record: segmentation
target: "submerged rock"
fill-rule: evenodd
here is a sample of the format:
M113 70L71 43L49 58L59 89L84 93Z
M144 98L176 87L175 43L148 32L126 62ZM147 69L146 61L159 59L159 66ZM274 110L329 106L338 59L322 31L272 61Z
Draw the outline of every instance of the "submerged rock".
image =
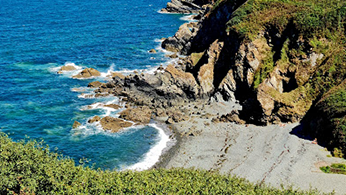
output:
M130 122L128 122L118 118L114 118L109 116L106 116L100 120L101 125L104 130L108 130L112 132L118 132L124 128L132 126L132 123Z
M89 78L94 77L101 76L101 73L95 69L93 68L87 68L85 69L78 74L72 77L75 78Z
M81 126L81 123L77 122L79 121L74 121L74 123L72 127L74 129L79 128L77 127Z
M154 49L152 49L148 51L150 52L148 53L156 53L158 52Z
M60 74L64 73L62 72L65 71L71 71L76 70L76 67L71 65L64 65L66 66L62 66L57 73Z

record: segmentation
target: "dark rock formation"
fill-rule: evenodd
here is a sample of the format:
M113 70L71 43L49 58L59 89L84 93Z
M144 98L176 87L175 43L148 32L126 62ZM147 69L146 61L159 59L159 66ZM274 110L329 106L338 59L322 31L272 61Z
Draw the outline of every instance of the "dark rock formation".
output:
M314 104L304 118L302 123L303 127L302 131L296 133L300 136L308 136L312 138L317 138L319 144L327 146L329 150L333 150L335 148L341 149L343 153L346 154L346 79L341 84L333 88L321 97L321 99Z
M161 45L163 48L169 51L176 52L180 52L184 54L187 53L191 46L191 41L194 36L195 36L197 28L192 28L186 23L182 25L181 25L179 29L175 34L173 37L170 37L164 40Z
M168 2L166 8L162 8L161 12L166 13L181 13L185 14L192 13L198 13L202 8L203 1L193 0L171 0L171 2Z

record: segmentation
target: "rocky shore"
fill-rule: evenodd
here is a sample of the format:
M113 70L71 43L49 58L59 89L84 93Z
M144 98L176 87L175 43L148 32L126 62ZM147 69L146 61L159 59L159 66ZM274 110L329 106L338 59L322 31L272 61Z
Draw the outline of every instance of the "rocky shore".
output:
M315 188L323 192L335 191L338 195L346 192L346 179L345 175L326 174L321 172L319 167L336 163L346 163L344 159L326 156L330 154L324 147L311 143L313 137L302 139L303 128L300 123L317 98L323 96L323 91L320 87L315 73L328 59L327 54L312 48L304 37L295 36L299 31L290 22L282 29L269 25L250 38L243 37L238 31L230 29L232 14L247 1L221 1L216 5L209 1L172 0L162 12L177 13L198 13L196 17L200 21L183 24L173 36L162 41L162 48L180 54L185 57L171 56L178 59L177 64L171 64L166 67L159 67L154 74L146 74L135 72L129 75L113 74L112 80L107 83L90 83L89 87L95 87L95 96L106 95L119 96L126 105L126 110L120 113L120 119L98 119L118 125L125 120L144 125L152 119L164 122L172 128L178 144L174 146L161 157L161 161L154 166L167 168L178 167L203 169L241 176L253 182L265 183L277 187L281 185L304 189ZM78 76L93 75L94 70L88 70ZM326 144L329 148L335 145L328 145L326 140L321 140L320 144ZM126 123L119 127L128 127ZM104 125L104 129L113 129ZM336 80L337 85L342 82Z

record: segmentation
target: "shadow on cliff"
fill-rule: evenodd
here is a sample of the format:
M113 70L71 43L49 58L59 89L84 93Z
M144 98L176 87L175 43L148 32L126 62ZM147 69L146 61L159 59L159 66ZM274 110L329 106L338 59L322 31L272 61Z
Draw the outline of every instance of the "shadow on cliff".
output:
M225 37L227 25L226 24L231 18L233 12L239 7L247 1L245 0L238 0L234 1L227 0L221 1L216 9L209 12L209 13L201 23L201 26L195 37L191 41L191 49L185 54L190 54L193 52L199 53L205 51L216 39L220 39L221 37Z

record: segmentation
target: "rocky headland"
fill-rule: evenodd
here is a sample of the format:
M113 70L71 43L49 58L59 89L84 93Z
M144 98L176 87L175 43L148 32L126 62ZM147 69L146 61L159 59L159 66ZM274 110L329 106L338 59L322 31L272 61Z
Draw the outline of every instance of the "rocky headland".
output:
M323 31L317 27L307 24L302 15L310 12L309 2L298 4L291 2L234 1L222 0L216 2L206 1L182 1L174 0L162 11L173 13L197 13L198 22L184 23L173 36L162 41L162 48L182 55L177 63L158 68L154 74L135 73L128 75L114 74L111 81L107 83L92 83L96 94L106 94L121 97L128 109L120 113L120 118L140 124L148 124L151 119L162 121L170 125L180 143L163 156L157 167L192 167L239 175L255 182L268 183L278 187L282 184L286 186L293 185L302 189L317 188L322 191L341 193L346 192L344 185L346 178L341 175L323 174L318 167L345 160L328 156L328 150L338 149L346 153L345 128L346 123L344 110L346 66L345 49L345 18L336 27L322 14L317 16L326 23ZM320 146L310 142L316 137ZM332 35L340 39L330 38Z

